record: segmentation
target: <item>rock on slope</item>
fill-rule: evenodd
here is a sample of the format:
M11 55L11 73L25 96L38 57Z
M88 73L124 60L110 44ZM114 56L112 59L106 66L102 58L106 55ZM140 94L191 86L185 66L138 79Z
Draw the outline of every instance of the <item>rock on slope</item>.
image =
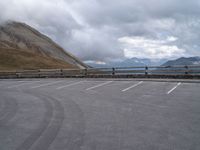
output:
M83 68L87 67L87 66L75 57L67 52L65 52L63 48L62 48L54 42L49 38L31 27L23 23L15 22L9 22L2 25L0 27L0 44L1 58L3 52L10 51L7 53L12 55L12 56L7 58L11 58L13 57L12 52L12 51L16 53L17 50L19 56L22 51L23 55L23 58L25 58L24 55L27 52L31 59L31 55L36 58L36 57L41 59L40 62L43 63L42 60L48 60L49 63L46 62L46 67L44 66L46 68L62 67L67 68ZM34 64L32 64L33 68L38 68L40 66L34 67ZM36 60L32 63L36 63L37 61ZM2 62L2 57L1 60Z

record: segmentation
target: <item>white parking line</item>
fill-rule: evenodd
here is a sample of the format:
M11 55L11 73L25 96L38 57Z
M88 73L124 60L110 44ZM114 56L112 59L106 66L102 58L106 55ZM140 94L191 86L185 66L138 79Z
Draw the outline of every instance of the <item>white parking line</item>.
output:
M77 82L69 84L55 88L58 90L68 87L79 84L85 81L80 81L78 82Z
M102 83L92 87L85 89L88 90L89 90L99 87L106 85L114 81L108 81L103 83Z
M124 92L130 90L130 89L135 87L143 83L143 81L141 81L127 88L122 90L122 92Z
M16 81L20 83L26 82L27 81Z
M7 88L12 88L19 87L25 85L27 85L39 82L41 81L34 81L32 82L28 81L25 83L20 84L16 85L10 86Z
M177 83L177 85L171 89L171 90L166 93L169 94L174 91L177 87L181 85L181 82Z
M52 85L58 83L63 82L63 80L61 81L52 82L44 84L43 84L36 86L31 87L32 89L46 86Z

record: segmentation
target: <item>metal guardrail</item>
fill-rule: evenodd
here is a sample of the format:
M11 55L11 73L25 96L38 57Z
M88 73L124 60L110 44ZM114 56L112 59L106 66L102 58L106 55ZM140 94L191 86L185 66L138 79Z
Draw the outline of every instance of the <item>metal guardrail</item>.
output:
M30 78L59 77L138 77L159 78L199 78L200 80L200 66L194 65L190 66L147 66L127 67L103 68L97 68L77 69L49 69L29 70L25 70L5 71L0 71L0 78Z

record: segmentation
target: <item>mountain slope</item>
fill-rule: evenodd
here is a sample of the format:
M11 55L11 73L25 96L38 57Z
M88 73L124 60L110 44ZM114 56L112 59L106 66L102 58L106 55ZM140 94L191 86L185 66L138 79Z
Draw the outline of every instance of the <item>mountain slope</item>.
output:
M183 57L179 58L175 60L168 61L161 66L168 66L183 65L200 65L200 57L190 57L188 58Z
M62 48L54 42L49 38L31 27L23 23L14 22L10 22L0 26L0 47L1 53L6 52L5 50L8 49L12 49L16 51L19 51L18 56L23 50L23 53L26 52L33 55L35 58L37 54L37 57L44 58L44 60L49 59L49 61L51 60L56 60L58 61L66 64L65 68L71 67L72 68L83 68L87 67L87 66L75 57L72 55L64 51L64 49ZM11 58L13 54L9 53ZM53 65L53 62L49 63ZM63 65L59 66L63 68ZM36 63L36 59L34 62Z
M15 49L4 49L0 48L0 70L7 70L26 69L39 69L43 68L47 69L64 68L76 68L76 66L74 66L65 62L64 61L53 58L40 55L39 55L35 53L23 50Z

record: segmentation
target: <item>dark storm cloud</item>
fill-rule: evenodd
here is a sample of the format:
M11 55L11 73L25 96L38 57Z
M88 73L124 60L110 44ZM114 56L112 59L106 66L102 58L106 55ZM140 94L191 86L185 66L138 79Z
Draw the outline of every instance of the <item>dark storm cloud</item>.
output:
M6 1L0 0L0 21L13 20L25 22L31 25L52 38L67 50L84 60L104 61L112 59L121 59L125 57L130 57L135 56L139 57L162 58L174 58L180 56L185 56L200 55L200 45L199 41L200 37L200 1L198 0L147 0L125 0L121 1L115 0L52 0L44 0L40 1L36 0L8 0Z

